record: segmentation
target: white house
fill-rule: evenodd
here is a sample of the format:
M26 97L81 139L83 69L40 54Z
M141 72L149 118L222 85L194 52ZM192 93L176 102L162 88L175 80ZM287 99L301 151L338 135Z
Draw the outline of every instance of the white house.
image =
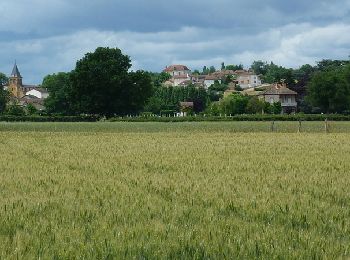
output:
M207 89L215 83L215 81L218 81L221 85L221 78L217 77L219 76L213 75L208 75L205 77L204 84L205 88Z
M238 85L243 89L252 88L259 86L262 84L260 77L253 72L251 71L242 70L238 70L236 71L235 72L235 77L236 75Z
M191 75L191 71L187 66L183 65L170 65L172 66L168 66L162 71L169 74L173 77L176 76L187 75Z
M48 89L38 87L36 88L31 90L27 92L26 91L26 96L33 96L40 99L44 99L48 98L49 94L47 90Z

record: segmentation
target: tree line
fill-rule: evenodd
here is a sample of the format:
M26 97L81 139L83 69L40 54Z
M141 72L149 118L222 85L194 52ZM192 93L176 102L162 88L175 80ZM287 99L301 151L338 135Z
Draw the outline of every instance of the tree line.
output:
M43 80L42 87L47 88L50 95L45 101L46 113L50 114L71 115L89 114L109 117L113 116L134 115L144 112L151 112L159 115L164 111L180 111L179 103L183 101L194 102L193 113L222 114L244 114L265 113L276 114L280 113L280 104L269 104L254 97L245 96L239 93L234 94L224 97L224 93L230 83L235 78L228 78L214 84L207 90L191 85L184 87L163 87L163 83L169 79L170 75L166 73L154 73L143 71L130 71L131 65L130 57L123 54L119 48L104 48L100 47L93 52L87 54L81 59L77 61L75 69L70 72L61 72L46 76ZM322 60L314 66L307 64L297 69L293 69L262 61L254 61L250 68L261 77L264 83L274 83L284 81L292 89L299 93L299 111L306 113L350 113L350 60ZM0 112L16 110L15 108L7 105L10 98L8 93L1 88L0 93ZM243 65L226 65L222 62L220 70L238 70L243 69ZM202 72L194 71L195 74L208 74L216 71L215 67L204 66ZM6 85L8 78L0 72L0 85Z

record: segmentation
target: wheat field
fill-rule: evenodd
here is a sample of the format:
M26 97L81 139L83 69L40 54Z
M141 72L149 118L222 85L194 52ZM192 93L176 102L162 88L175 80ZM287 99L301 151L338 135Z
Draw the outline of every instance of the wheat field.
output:
M296 133L297 123L285 122L276 124L281 132L269 133L269 123L240 122L236 123L185 123L169 124L147 123L58 123L54 124L14 123L0 123L0 259L206 259L258 258L267 259L330 259L350 257L350 123L334 123L329 134L323 133L323 123L305 123L304 132Z

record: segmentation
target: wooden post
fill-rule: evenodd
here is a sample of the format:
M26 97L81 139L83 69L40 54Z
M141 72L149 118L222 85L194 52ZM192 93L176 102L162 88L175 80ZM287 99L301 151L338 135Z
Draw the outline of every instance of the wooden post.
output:
M302 125L301 120L299 120L298 133L301 133L301 127Z
M272 121L271 128L271 132L274 132L275 130L275 126L274 128L275 124L275 121Z
M325 122L325 133L329 133L328 119L326 117Z

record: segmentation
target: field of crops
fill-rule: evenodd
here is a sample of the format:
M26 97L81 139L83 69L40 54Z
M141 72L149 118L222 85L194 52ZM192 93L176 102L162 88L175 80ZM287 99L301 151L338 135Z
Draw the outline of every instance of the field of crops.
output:
M212 123L0 123L0 259L121 259L130 258L143 259L264 258L333 259L350 257L350 123L344 122L330 123L329 134L324 133L324 124L320 122L304 123L301 133L297 133L298 122L277 122L273 134L269 122L219 122Z

